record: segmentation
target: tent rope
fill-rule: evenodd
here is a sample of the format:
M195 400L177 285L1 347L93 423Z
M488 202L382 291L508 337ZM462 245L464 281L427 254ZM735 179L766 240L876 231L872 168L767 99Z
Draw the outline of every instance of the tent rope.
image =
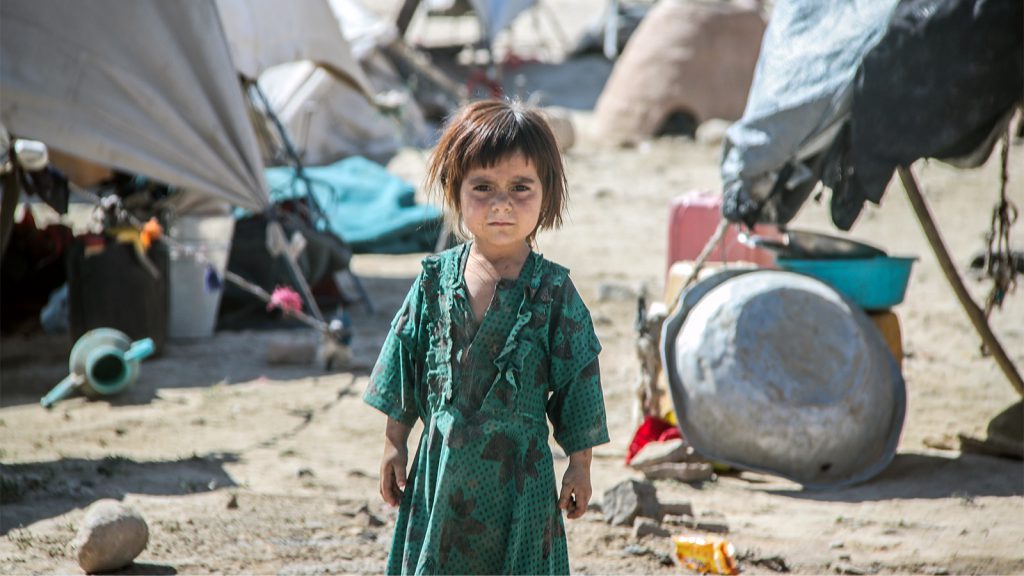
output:
M985 275L993 279L993 285L985 300L985 316L989 317L993 309L997 307L1001 309L1005 296L1016 289L1018 272L1016 268L1010 241L1010 230L1019 217L1018 207L1007 199L1008 173L1009 130L1002 137L1000 197L998 205L993 209L990 230L987 237L988 242L985 259Z

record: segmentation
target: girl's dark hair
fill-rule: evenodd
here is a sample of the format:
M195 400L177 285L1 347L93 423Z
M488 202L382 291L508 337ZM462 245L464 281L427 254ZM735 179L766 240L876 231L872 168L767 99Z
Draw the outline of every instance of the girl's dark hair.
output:
M450 118L429 163L426 178L427 188L448 207L446 214L453 229L462 232L461 219L460 187L465 176L472 168L489 167L517 153L522 154L535 169L541 181L543 196L538 224L527 239L531 244L538 230L560 228L567 203L567 184L561 156L554 136L547 122L539 112L517 101L492 99L473 102L463 107Z

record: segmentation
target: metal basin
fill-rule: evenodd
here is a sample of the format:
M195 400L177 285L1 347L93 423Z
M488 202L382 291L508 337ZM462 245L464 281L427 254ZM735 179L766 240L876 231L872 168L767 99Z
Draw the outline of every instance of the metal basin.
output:
M681 430L697 451L713 460L782 476L812 488L832 488L870 479L892 462L905 415L905 385L897 365L878 330L858 307L821 281L791 272L766 270L742 271L732 270L700 281L681 296L680 304L665 323L662 336L662 358Z

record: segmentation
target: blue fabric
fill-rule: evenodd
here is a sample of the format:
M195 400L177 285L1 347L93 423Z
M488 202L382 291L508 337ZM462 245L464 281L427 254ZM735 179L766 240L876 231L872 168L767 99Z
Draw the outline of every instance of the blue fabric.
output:
M400 253L433 251L441 226L441 211L433 205L416 205L415 200L415 187L393 175L380 165L361 157L350 157L330 165L304 168L304 172L312 187L312 196L325 212L330 230L350 244L355 252ZM291 167L268 168L265 173L270 190L270 197L275 202L306 198L306 186Z

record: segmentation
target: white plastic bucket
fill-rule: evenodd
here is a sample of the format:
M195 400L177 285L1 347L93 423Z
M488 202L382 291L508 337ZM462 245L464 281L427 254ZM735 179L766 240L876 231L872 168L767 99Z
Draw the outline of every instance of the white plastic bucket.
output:
M170 254L169 275L169 310L168 337L172 339L184 339L207 338L213 336L222 290L207 290L206 271L208 265L212 265L222 283L229 255L235 221L232 216L222 216L180 216L169 226L168 235L182 245L184 249L171 246ZM187 249L195 251L200 257L190 256Z

